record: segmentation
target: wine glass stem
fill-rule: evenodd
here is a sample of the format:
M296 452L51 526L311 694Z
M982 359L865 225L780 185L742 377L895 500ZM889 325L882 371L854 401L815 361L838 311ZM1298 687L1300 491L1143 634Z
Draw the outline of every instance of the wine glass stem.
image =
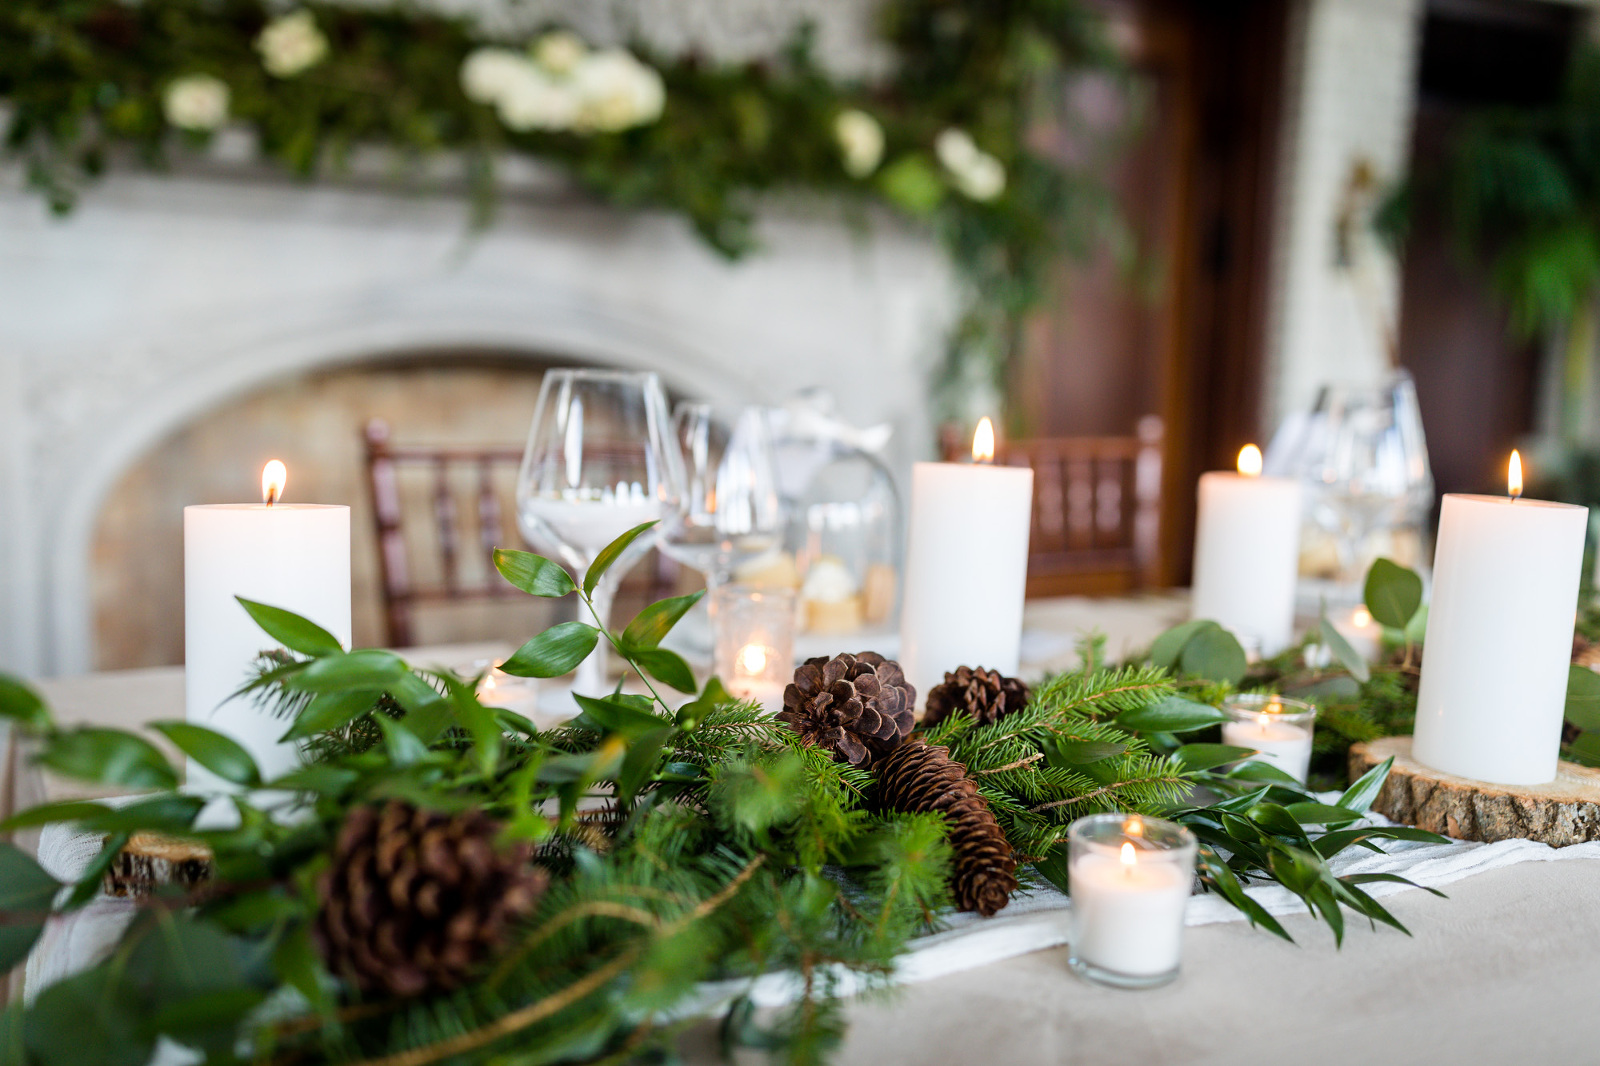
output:
M594 621L603 631L594 650L579 666L576 672L573 689L577 694L594 697L601 697L609 694L611 690L607 671L609 650L609 642L605 634L609 631L609 620L616 589L614 583L608 575L599 581L589 598L594 612Z

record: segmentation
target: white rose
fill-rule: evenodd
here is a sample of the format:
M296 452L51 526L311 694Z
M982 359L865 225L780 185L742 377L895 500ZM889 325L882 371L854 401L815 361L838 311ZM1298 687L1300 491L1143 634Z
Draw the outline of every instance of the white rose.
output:
M517 131L542 130L558 131L572 128L578 116L581 101L571 87L553 80L531 62L523 59L519 69L511 72L497 102L497 112L504 126Z
M963 194L976 201L989 201L1000 195L1006 184L1005 168L999 159L981 150L965 131L952 128L942 132L935 141L935 152L939 160Z
M167 86L163 99L163 108L166 119L172 126L195 131L213 131L227 120L229 107L230 91L226 83L210 75L194 74L177 78Z
M525 57L510 49L495 47L481 47L472 52L464 59L460 72L460 80L465 95L475 102L494 105L498 103L512 84L531 65Z
M282 78L294 77L318 63L329 53L329 41L318 27L310 11L301 10L271 21L256 38L255 46L262 57L263 65L270 74Z
M572 73L586 56L588 49L582 39L569 31L557 30L543 35L533 46L532 54L536 62L550 73L557 75L567 75Z
M593 53L585 57L574 71L572 80L580 102L576 129L612 132L652 122L659 118L664 108L665 92L662 80L657 72L624 50L612 49Z
M864 178L876 170L884 154L885 140L883 128L873 116L861 110L851 109L842 112L835 118L834 133L841 150L844 169L853 177Z

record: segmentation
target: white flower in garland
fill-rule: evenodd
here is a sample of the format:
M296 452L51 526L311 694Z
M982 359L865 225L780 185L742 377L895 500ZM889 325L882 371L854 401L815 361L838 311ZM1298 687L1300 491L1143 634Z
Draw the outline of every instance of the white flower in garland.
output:
M654 122L664 112L665 88L659 73L623 49L610 49L587 55L573 71L572 80L580 104L574 128L582 132L591 131L614 132Z
M177 78L168 85L163 96L163 109L166 120L172 125L184 129L201 132L214 131L228 119L230 91L226 83L213 76L205 74L194 74Z
M507 71L507 79L495 103L498 116L507 128L521 132L532 130L560 131L571 129L577 120L581 101L569 84L551 78L531 62L522 59L519 67Z
M979 148L968 133L960 129L950 128L940 133L935 142L935 153L959 190L973 200L983 202L993 200L1003 192L1006 184L1006 172L1000 160Z
M549 73L558 76L570 75L587 56L588 48L582 39L570 31L556 30L545 34L534 44L532 52L535 62Z
M270 21L257 37L255 47L260 54L266 70L275 77L290 79L322 61L329 53L329 41L318 27L311 11L300 10Z
M863 178L875 171L882 159L885 146L885 135L881 125L872 115L857 109L850 109L841 112L835 119L834 133L841 150L843 167L851 177Z
M481 47L470 53L463 62L460 73L460 79L464 94L474 102L496 106L530 62L522 55L510 49L495 47Z

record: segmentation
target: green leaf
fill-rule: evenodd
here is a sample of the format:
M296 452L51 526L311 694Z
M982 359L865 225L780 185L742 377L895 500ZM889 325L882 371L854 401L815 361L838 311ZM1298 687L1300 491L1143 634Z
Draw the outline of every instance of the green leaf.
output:
M408 672L405 662L394 653L379 649L360 649L347 653L330 655L317 659L285 682L293 690L312 692L327 692L354 689L386 689Z
M1339 799L1338 806L1363 813L1367 811L1378 796L1393 765L1395 757L1391 756L1382 763L1373 767L1354 782Z
M282 739L287 742L338 730L362 715L373 710L383 695L383 689L355 689L354 690L321 692L314 696L299 714Z
M1417 573L1386 558L1376 559L1367 575L1364 590L1364 601L1373 618L1382 625L1404 630L1421 605L1423 587L1421 578Z
M1114 722L1116 727L1135 732L1186 732L1226 721L1226 716L1220 709L1175 696L1168 696L1159 702L1146 707L1123 712Z
M550 678L563 675L571 671L592 653L600 637L599 629L581 622L571 621L554 626L525 643L513 656L502 663L500 669L508 674L521 677Z
M1056 845L1041 859L1034 862L1034 868L1048 881L1061 892L1070 893L1069 858L1067 845Z
M1285 837L1300 843L1307 843L1307 837L1299 822L1282 806L1278 804L1265 802L1256 805L1247 812L1248 819L1262 829L1274 835Z
M667 723L665 719L653 712L651 702L640 697L626 695L595 698L574 694L574 698L582 710L580 716L572 721L574 725L604 733L616 733L629 738L643 736Z
M705 589L693 593L656 602L643 609L626 627L620 641L626 653L632 655L637 651L654 649L673 627L705 594ZM692 687L679 691L692 691Z
M1208 619L1195 619L1180 624L1162 633L1153 643L1150 654L1152 664L1165 670L1175 670L1184 647L1195 634L1203 628L1217 625Z
M658 728L641 734L631 740L617 775L617 791L623 803L628 803L651 778L659 763L664 745L678 732L673 725L663 725Z
M1324 608L1319 620L1319 639L1354 678L1364 683L1370 679L1370 668L1364 657L1352 647L1346 638L1337 630L1329 619Z
M1321 880L1323 863L1317 855L1294 848L1282 848L1272 851L1270 863L1271 871L1278 881L1298 895L1305 897L1315 889Z
M0 924L0 973L8 972L22 963L44 930L44 922L34 923ZM8 1061L1 1054L0 1062Z
M253 786L260 783L260 773L254 759L246 749L230 737L209 728L184 721L151 722L150 727L165 736L182 752L219 777L235 784Z
M1348 875L1338 878L1341 882L1354 885L1373 883L1396 883L1423 890L1440 898L1448 898L1447 894L1433 887L1421 884L1399 875L1390 873L1367 873Z
M1419 644L1424 641L1429 613L1429 608L1428 604L1423 604L1417 610L1405 628L1402 634L1403 638L1413 644Z
M1220 626L1214 624L1199 629L1184 646L1179 659L1181 673L1236 686L1248 669L1248 661L1243 647L1232 633Z
M1201 771L1241 761L1252 754L1254 749L1229 745L1204 743L1206 744L1186 744L1178 748L1173 754L1186 771Z
M39 805L23 810L0 822L0 833L8 833L18 829L31 828L59 822L76 822L88 816L104 812L109 809L105 804L87 800L71 800Z
M38 863L12 844L0 842L0 912L48 912L56 894L63 885L44 871ZM0 974L10 967L0 966Z
M1312 802L1303 802L1286 805L1285 810L1301 825L1325 825L1336 826L1356 821L1363 817L1361 813L1341 807Z
M340 796L359 779L359 773L354 770L324 765L311 765L296 769L268 782L267 788L310 792L329 797Z
M1594 767L1600 767L1600 732L1584 732L1570 746L1568 752L1570 759L1582 765Z
M311 938L308 926L302 925L293 930L279 942L272 956L272 969L281 981L297 990L320 1012L330 1008L333 1002L329 992L330 981L326 978L317 949Z
M177 775L158 748L136 735L118 730L95 728L80 728L51 736L36 759L39 763L62 775L76 780L137 789L170 789L178 785Z
M667 649L655 648L633 653L632 657L650 676L680 692L693 693L696 687L692 671L688 664L681 656Z
M0 672L0 718L11 720L31 729L42 730L49 728L51 723L49 713L41 697L29 686L17 678Z
M903 210L914 216L928 216L935 210L943 199L946 191L945 185L927 157L919 153L912 153L903 156L881 170L877 179L878 186L883 195Z
M107 807L97 813L83 817L81 823L86 830L103 833L148 831L172 835L183 834L192 829L195 818L207 803L199 796L168 793L162 793L135 802L114 807Z
M588 569L584 577L583 588L585 595L592 596L595 588L606 572L637 538L659 523L653 520L634 527L617 538L602 550Z
M313 622L287 610L236 597L251 617L268 635L288 649L307 656L318 657L340 654L344 649L336 637Z
M494 566L511 585L528 594L546 598L559 598L574 592L577 586L565 569L555 562L530 552L496 548L493 554Z
M451 678L447 678L451 702L461 723L472 736L475 760L481 773L491 775L498 764L504 741L503 731L495 709L483 706L469 687Z
M1565 708L1565 719L1583 731L1600 731L1600 674L1584 666L1570 665Z
M100 890L105 873L131 837L129 832L117 832L107 837L98 853L87 865L69 895L65 905L70 909L78 907L92 899Z
M1125 753L1128 748L1127 744L1109 742L1050 737L1039 744L1048 765L1060 768L1073 768L1089 765Z
M142 1032L143 1005L112 967L101 965L57 982L43 989L27 1013L24 1025L24 1039L34 1061L60 1066L144 1066L151 1058L155 1036Z
M426 758L428 754L427 747L416 734L395 720L385 715L377 715L375 720L384 736L390 760L395 766L409 766Z

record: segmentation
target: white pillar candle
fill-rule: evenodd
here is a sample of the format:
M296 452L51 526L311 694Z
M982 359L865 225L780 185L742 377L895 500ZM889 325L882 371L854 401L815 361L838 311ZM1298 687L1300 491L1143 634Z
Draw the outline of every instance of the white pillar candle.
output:
M1261 453L1252 444L1240 452L1239 473L1207 472L1200 477L1193 581L1192 618L1215 620L1233 632L1247 648L1263 655L1273 655L1289 645L1292 638L1301 520L1301 488L1296 479L1260 476Z
M1019 666L1033 488L1032 468L988 465L994 454L992 429L984 418L974 445L975 464L921 462L914 464L904 602L902 613L900 663L920 702L945 673L963 665L1015 673Z
M227 734L249 750L268 779L295 767L295 747L278 740L290 725L249 698L232 696L250 678L253 659L277 644L249 617L236 596L287 609L310 619L348 646L351 639L350 510L347 506L273 503L187 506L184 513L186 666L186 719ZM192 761L187 771L190 785L216 791L228 786ZM275 491L263 494L275 501L283 483L277 478ZM263 486L275 469L270 463Z
M1312 748L1315 708L1304 702L1272 695L1244 694L1228 700L1222 708L1230 718L1222 724L1222 742L1227 745L1254 749L1259 753L1248 760L1270 763L1302 783L1307 779Z
M1134 987L1152 986L1174 978L1180 965L1183 921L1194 878L1195 839L1187 829L1169 822L1108 813L1078 820L1069 830L1069 872L1073 936L1070 965L1081 974L1104 983Z
M1427 622L1413 749L1413 757L1432 768L1468 778L1504 784L1540 784L1555 779L1588 514L1585 507L1506 497L1448 494L1444 496L1434 566L1433 594ZM1520 494L1520 467L1516 468L1512 492Z

